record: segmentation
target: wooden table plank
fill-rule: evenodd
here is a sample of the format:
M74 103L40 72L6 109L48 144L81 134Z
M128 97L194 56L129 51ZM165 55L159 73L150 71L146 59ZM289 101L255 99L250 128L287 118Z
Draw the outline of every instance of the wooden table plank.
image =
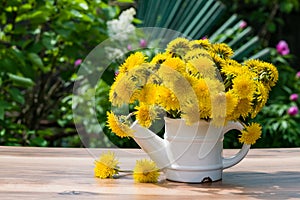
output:
M235 166L224 171L223 180L218 182L201 184L190 184L167 181L162 173L159 183L155 184L139 183L135 183L130 175L116 179L97 179L93 177L93 162L102 152L106 152L108 149L43 148L21 147L0 147L0 190L1 200L12 199L96 199L157 199L208 199L212 198L217 199L300 199L300 148L284 149L251 149L248 155L242 162ZM132 169L135 164L136 159L144 158L148 156L139 149L109 149L115 152L120 162L121 169ZM224 150L225 155L234 154L235 150Z

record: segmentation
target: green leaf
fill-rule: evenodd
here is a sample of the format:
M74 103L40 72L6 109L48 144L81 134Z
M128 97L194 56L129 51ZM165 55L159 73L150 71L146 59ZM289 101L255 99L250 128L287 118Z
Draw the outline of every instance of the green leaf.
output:
M2 100L0 98L0 108L10 109L11 107L11 103L7 102L8 101Z
M279 123L275 123L271 125L272 129L272 130L276 131L278 129L279 125Z
M0 98L0 120L4 120L5 113L5 109L6 110L11 108L11 104L4 100L1 100Z
M42 39L42 43L44 47L45 47L49 50L53 49L55 45L57 42L54 38L54 33L45 32L43 35Z
M267 28L269 32L274 33L276 30L276 24L272 22L273 23L268 24Z
M43 65L44 66L42 61L40 57L35 53L30 53L29 52L28 57L32 64L37 66L41 69L43 69Z
M32 5L30 3L26 3L26 4L21 5L19 9L19 12L25 12L31 9L32 9Z
M30 23L35 24L39 24L44 23L49 20L50 13L48 9L42 8L38 9L40 10L35 10L31 12L27 13L25 13L21 15L16 18L16 22L24 21L29 20L30 20Z
M280 10L285 13L290 13L293 9L293 3L289 2L282 1L284 2L280 3Z
M288 127L288 122L284 120L284 121L281 122L281 125L283 129L287 129Z
M25 102L25 100L21 92L16 88L11 88L9 91L10 94L15 101L23 105Z
M88 10L88 4L84 1L83 1L77 5L79 6L79 7L84 10Z
M287 62L282 56L278 56L277 58L276 56L276 61L286 64Z
M142 24L144 22L142 20L135 18L133 19L133 23L138 24Z
M117 7L113 7L109 6L106 4L102 2L101 5L101 6L103 9L103 11L107 19L109 19L109 20L114 18L115 17L120 13L120 9Z
M37 137L35 138L30 141L30 145L36 146L40 146L43 147L47 146L47 144L48 142L44 139L40 137Z
M4 120L5 109L2 107L0 107L0 120Z
M3 30L5 33L9 33L11 30L12 32L13 26L12 24L6 24L3 29Z
M15 6L8 6L10 7L6 7L5 10L6 12L10 12L17 11L18 8Z
M14 47L12 47L10 52L12 53L16 60L20 62L21 66L25 66L25 58L23 54L18 48Z
M117 2L122 3L134 3L134 0L117 0Z
M8 74L8 75L11 81L14 81L12 82L19 86L28 87L30 87L34 85L35 83L29 78L27 78L16 75L9 73Z

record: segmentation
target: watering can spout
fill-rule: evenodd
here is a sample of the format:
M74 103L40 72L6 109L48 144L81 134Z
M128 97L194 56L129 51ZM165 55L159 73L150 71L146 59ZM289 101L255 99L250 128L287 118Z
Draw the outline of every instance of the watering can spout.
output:
M160 169L167 167L170 165L170 161L169 161L166 148L167 150L168 141L165 140L161 138L153 132L147 128L140 126L136 120L132 125L131 128L134 132L133 134L133 138L136 142L149 156L157 165Z

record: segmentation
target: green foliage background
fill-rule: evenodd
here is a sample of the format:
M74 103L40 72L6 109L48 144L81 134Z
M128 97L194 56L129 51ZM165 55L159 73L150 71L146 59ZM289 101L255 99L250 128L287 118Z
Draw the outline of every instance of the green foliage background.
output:
M106 21L118 16L120 9L118 5L108 5L108 2L97 0L86 1L82 0L8 0L2 2L0 6L0 61L0 145L49 146L80 146L81 143L72 121L70 98L76 71L75 60L84 58L94 47L107 38Z

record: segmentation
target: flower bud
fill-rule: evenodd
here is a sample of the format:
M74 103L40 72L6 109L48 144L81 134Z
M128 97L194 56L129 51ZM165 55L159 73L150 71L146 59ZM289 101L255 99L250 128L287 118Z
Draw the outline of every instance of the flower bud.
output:
M290 116L294 116L298 114L298 110L299 111L297 106L292 106L287 110L289 111L287 111Z
M291 94L290 96L290 100L293 101L297 101L299 96L297 95L299 94Z
M277 52L282 55L286 55L289 54L290 51L288 45L286 41L282 40L276 45Z
M74 63L75 68L76 67L78 66L82 63L82 59L77 59Z
M243 21L239 24L239 28L242 29L246 28L247 26L247 22Z
M141 45L139 46L143 48L147 47L147 41L145 39L141 39L139 45Z
M296 78L299 79L300 79L300 72L299 70L296 74Z
M129 44L128 43L127 48L130 52L132 50L132 46Z

